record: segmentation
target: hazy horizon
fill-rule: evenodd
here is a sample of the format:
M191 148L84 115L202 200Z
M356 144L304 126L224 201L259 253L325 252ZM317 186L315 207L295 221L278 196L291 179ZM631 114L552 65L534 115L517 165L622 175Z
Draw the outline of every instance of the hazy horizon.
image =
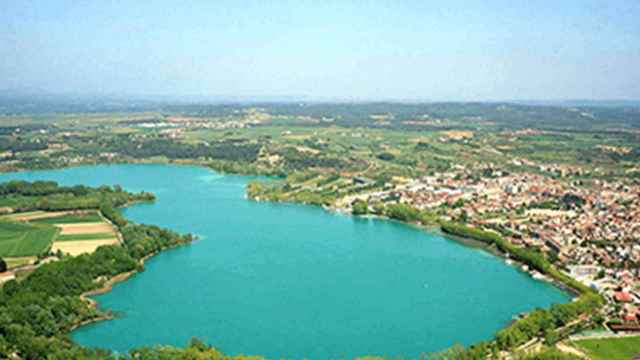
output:
M541 1L534 4L502 0L437 2L406 1L340 2L219 2L195 1L186 6L171 0L136 2L119 1L80 3L68 0L4 2L0 16L0 52L5 55L0 60L0 88L7 92L27 89L51 94L77 94L187 98L300 98L346 101L637 101L640 97L640 21L640 2L581 0L559 2Z

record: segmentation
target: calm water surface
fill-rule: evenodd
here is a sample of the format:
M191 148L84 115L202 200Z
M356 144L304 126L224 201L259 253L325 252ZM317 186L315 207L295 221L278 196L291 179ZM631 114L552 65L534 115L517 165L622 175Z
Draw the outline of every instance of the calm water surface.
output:
M167 251L149 260L145 271L116 286L112 292L96 297L101 306L122 314L115 320L96 323L76 330L72 335L80 344L123 351L136 347L160 344L184 345L195 335L229 354L259 354L272 358L340 359L369 354L415 358L422 352L434 352L458 342L466 345L489 338L518 312L569 300L568 296L546 283L537 281L481 250L467 247L439 235L391 221L358 218L329 213L319 208L301 205L261 203L245 200L243 187L252 178L222 175L204 168L162 165L115 165L82 167L61 170L3 174L0 179L49 179L65 184L119 184L131 191L151 191L157 195L156 203L136 205L123 211L126 216L136 222L154 224L199 235L202 239L191 245Z

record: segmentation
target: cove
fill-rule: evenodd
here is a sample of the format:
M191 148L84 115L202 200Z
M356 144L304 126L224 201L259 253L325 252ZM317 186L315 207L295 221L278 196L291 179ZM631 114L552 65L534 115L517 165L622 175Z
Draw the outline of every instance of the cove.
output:
M53 180L65 185L81 184L94 186L118 184L131 191L150 191L158 196L153 204L138 204L122 211L132 221L152 224L198 235L201 239L190 245L166 251L148 260L143 272L114 287L113 291L96 297L100 307L111 309L120 315L115 319L91 324L75 330L71 336L80 344L124 352L131 348L161 344L184 346L194 335L228 354L254 354L273 358L348 359L365 355L385 355L390 357L417 358L421 353L438 351L457 342L466 345L491 338L493 333L506 325L516 313L568 301L569 296L549 284L531 279L528 275L480 249L465 246L441 235L392 221L361 218L327 212L321 208L303 205L256 202L245 199L245 185L253 178L220 174L205 168L173 165L99 165L56 170L0 174L0 180Z

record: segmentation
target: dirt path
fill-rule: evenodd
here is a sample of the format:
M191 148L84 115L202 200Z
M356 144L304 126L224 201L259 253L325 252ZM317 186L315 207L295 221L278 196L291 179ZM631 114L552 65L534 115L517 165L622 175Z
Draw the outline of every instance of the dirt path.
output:
M5 216L4 219L9 219L15 221L27 221L41 219L56 217L63 216L72 212L68 211L49 212L39 211L32 211L34 212L29 212L13 214Z
M580 357L584 359L590 359L590 357L580 350L574 347L569 345L562 342L556 344L556 348L561 351L565 353L572 354L576 356Z

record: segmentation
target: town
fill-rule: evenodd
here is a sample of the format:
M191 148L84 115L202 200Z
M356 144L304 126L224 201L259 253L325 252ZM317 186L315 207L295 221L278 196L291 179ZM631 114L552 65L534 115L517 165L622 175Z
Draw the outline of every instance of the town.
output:
M552 258L571 276L601 293L609 301L605 313L614 329L640 331L640 243L640 181L631 184L602 180L575 180L567 176L553 177L531 172L509 173L492 164L479 164L474 167L457 166L455 170L415 179L399 179L394 183L386 183L384 189L350 195L338 203L350 205L356 200L365 200L372 211L379 204L402 203L419 209L441 214L444 219L463 222L471 226L498 232L514 245L539 250ZM540 165L537 170L570 174L572 167ZM545 278L541 274L524 266L534 277ZM365 183L360 177L354 182ZM517 164L527 161L521 159Z

